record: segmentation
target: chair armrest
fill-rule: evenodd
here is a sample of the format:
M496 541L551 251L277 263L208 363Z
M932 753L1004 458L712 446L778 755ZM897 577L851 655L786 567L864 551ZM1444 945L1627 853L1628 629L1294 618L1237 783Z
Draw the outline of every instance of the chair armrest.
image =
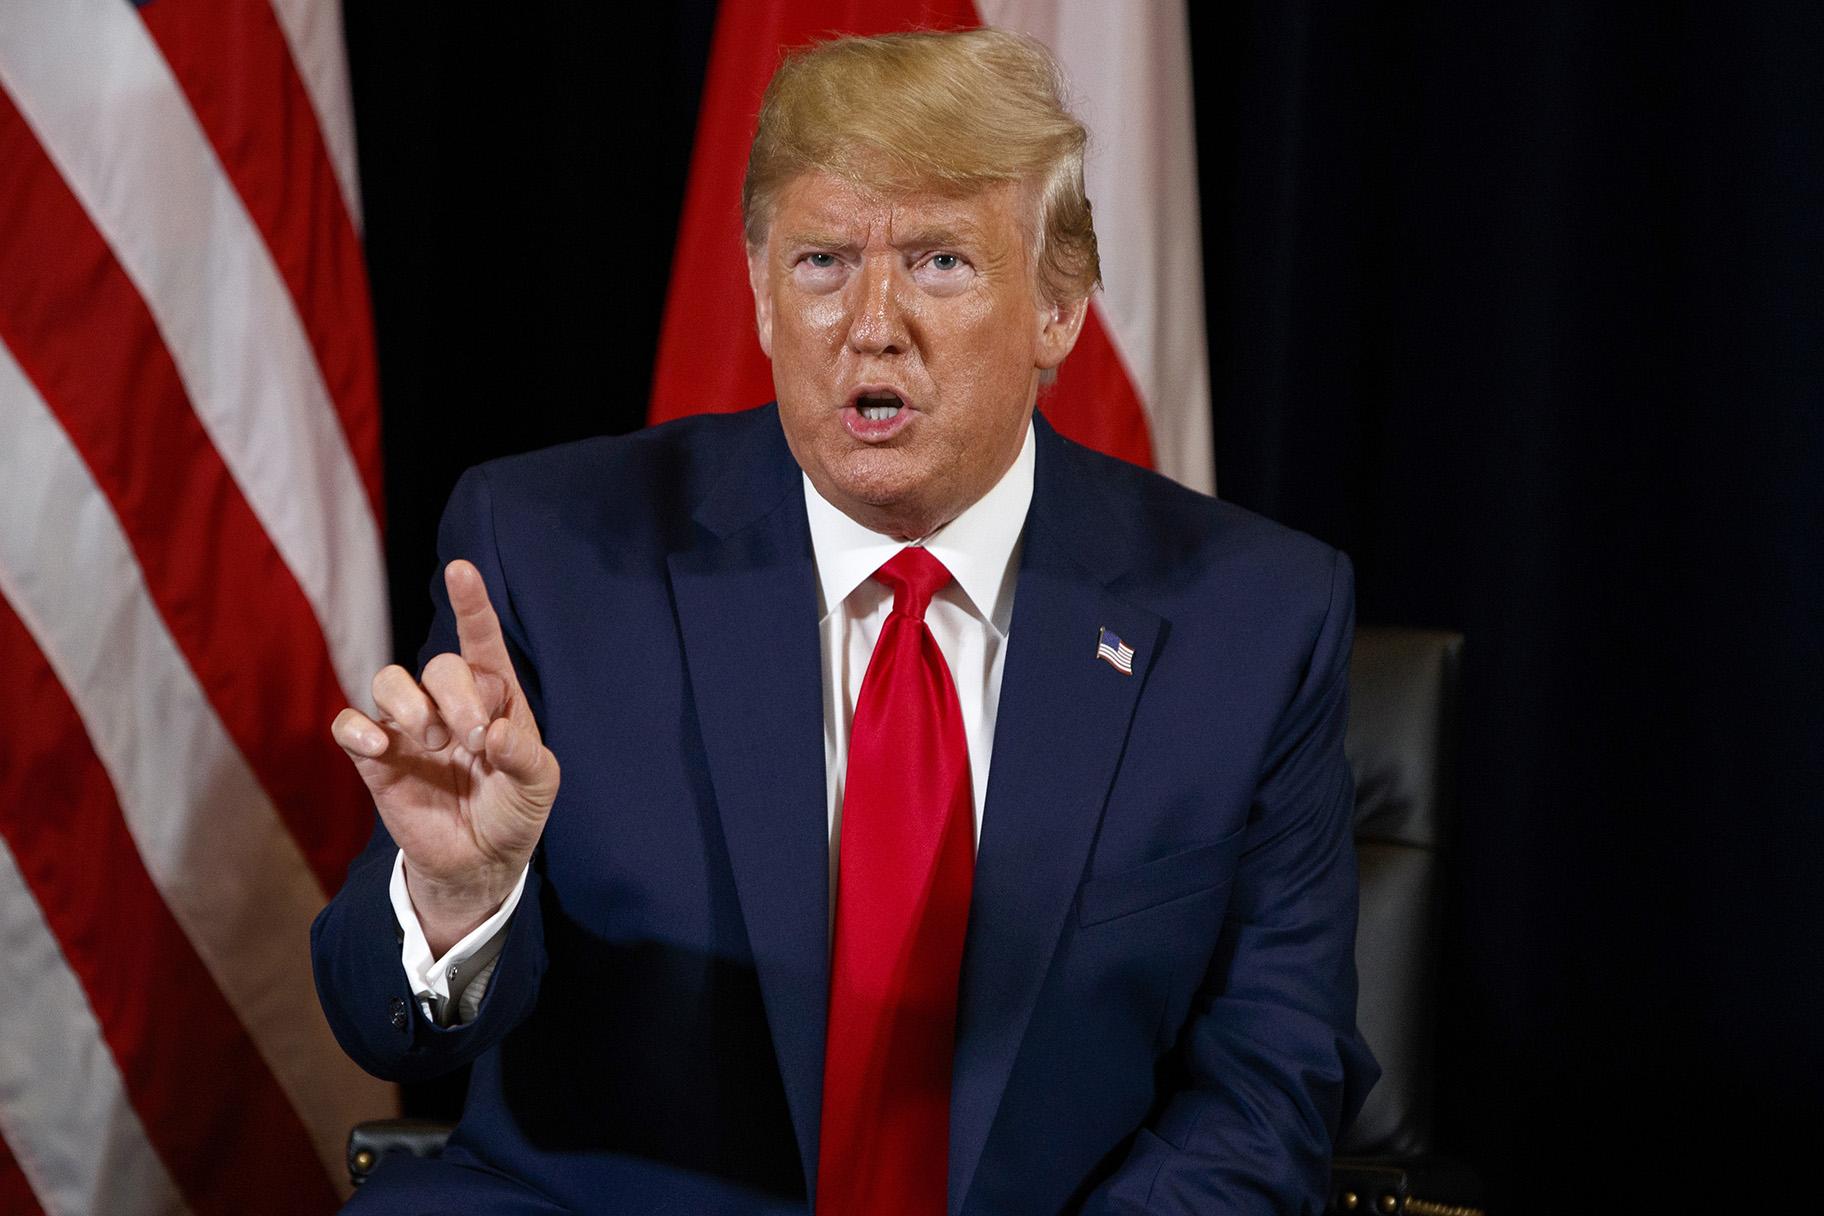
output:
M369 1120L357 1125L351 1130L348 1140L346 1158L351 1184L359 1186L390 1157L401 1154L417 1157L433 1157L440 1153L454 1127L452 1123L413 1119Z
M1483 1216L1481 1183L1474 1171L1458 1162L1438 1156L1388 1157L1340 1157L1333 1159L1326 1216Z

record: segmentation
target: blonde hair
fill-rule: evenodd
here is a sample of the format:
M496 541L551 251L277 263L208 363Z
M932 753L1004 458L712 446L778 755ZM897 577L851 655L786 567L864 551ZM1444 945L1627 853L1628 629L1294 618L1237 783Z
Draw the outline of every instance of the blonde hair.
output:
M1065 108L1062 73L1047 49L1030 37L998 30L980 29L949 33L919 32L833 40L789 53L765 90L742 193L744 232L750 249L764 246L776 198L787 183L805 172L824 172L887 194L924 188L960 196L1002 182L1019 182L1036 194L1038 222L1033 233L1037 285L1051 304L1087 297L1100 281L1097 243L1082 174L1087 131Z

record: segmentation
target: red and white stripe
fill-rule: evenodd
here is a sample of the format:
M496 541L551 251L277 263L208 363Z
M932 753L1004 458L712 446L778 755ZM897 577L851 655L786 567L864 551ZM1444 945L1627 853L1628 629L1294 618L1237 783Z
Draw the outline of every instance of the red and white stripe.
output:
M1092 131L1085 181L1094 208L1105 286L1095 298L1077 347L1039 405L1062 433L1115 455L1156 468L1193 488L1212 493L1214 477L1187 17L1183 0L754 0L719 10L656 367L650 414L654 422L699 411L743 409L772 397L770 368L755 341L738 218L739 187L760 97L783 48L806 45L838 33L874 34L914 28L958 28L986 24L1030 33L1054 51L1071 83L1073 108Z
M317 125L327 149L348 216L358 228L361 221L354 125L342 20L342 5L321 0L274 0L272 7L285 34L293 62L309 97Z
M986 23L1036 36L1056 54L1072 86L1071 106L1092 132L1084 176L1094 213L1105 284L1093 304L1144 410L1155 467L1194 489L1214 492L1214 475L1188 21L1183 0L1127 0L1123 3L1050 0L976 0Z
M367 833L372 810L326 727L341 704L359 703L388 650L379 525L379 414L337 5L258 0L9 0L0 11L0 520L0 659L16 698L0 748L0 969L0 1196L30 1194L44 1213L330 1212L343 1188L342 1143L350 1123L395 1109L393 1090L359 1073L334 1044L311 990L306 927Z

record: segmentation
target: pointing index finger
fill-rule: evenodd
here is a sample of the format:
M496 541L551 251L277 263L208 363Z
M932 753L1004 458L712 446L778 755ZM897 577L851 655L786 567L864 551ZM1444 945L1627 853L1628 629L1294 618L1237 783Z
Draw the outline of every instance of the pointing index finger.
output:
M491 604L484 581L474 564L458 558L445 567L445 583L456 624L462 658L473 668L499 675L514 686L517 682L496 613Z

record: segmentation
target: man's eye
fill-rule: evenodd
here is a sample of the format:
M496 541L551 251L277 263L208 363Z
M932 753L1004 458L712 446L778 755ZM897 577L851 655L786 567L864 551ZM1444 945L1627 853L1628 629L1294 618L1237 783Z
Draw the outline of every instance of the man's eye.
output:
M815 252L805 255L804 262L816 269L826 269L833 268L836 264L836 256L827 252Z
M932 256L929 260L929 264L935 269L941 272L948 272L961 267L962 261L956 254L940 253Z

